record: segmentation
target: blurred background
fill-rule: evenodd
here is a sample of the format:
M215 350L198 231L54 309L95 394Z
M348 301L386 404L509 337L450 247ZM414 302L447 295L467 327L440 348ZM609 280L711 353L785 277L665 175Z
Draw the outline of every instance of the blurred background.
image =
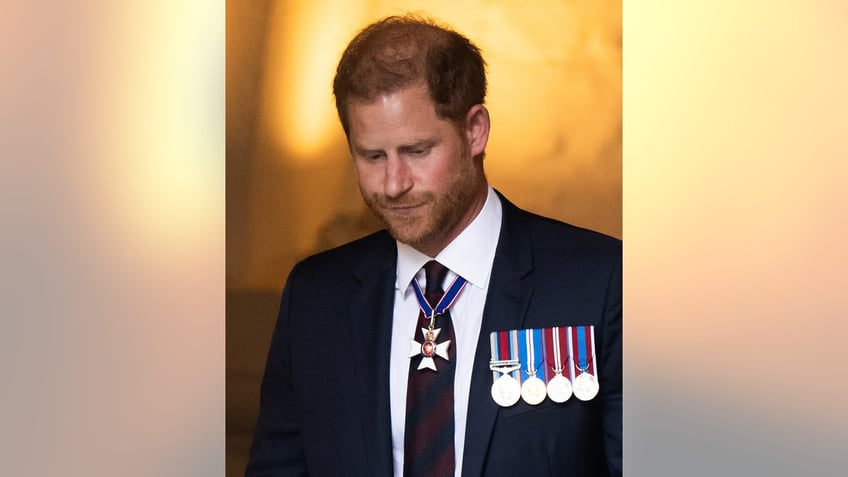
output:
M226 267L227 475L238 475L243 471L257 413L261 375L283 283L294 262L306 256L364 235L379 227L361 201L342 129L338 123L331 90L332 79L340 53L357 31L378 18L408 11L426 13L452 26L479 45L488 64L489 92L487 102L493 123L485 164L489 182L522 208L622 238L622 84L621 1L541 1L529 8L519 2L457 1L227 0Z

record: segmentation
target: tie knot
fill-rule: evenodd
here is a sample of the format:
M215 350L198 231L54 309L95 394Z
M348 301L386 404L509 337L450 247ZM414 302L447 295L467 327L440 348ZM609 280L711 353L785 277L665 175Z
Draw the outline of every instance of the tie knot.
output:
M442 284L447 273L447 268L438 262L436 261L429 261L424 265L426 285L425 293L429 294L430 293L437 292L442 293Z

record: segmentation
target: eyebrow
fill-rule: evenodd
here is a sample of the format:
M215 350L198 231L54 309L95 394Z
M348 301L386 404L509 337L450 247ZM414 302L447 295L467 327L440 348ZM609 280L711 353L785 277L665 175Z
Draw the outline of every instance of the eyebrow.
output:
M364 156L379 152L383 151L378 149L371 150L358 145L353 145L352 143L351 148L353 153L357 155Z
M411 144L407 145L403 145L398 148L399 152L409 152L420 149L430 149L440 142L436 139L427 139L425 140L421 140Z
M410 152L419 149L428 149L437 145L440 141L434 138L432 139L425 139L414 142L410 144L405 144L398 147L398 151L402 153ZM360 145L352 144L352 150L359 155L369 155L375 153L380 153L384 152L383 149L371 149Z

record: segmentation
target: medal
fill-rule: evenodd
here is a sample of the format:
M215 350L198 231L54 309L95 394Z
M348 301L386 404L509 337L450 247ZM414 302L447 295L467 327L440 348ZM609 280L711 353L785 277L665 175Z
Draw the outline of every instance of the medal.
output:
M563 375L562 372L567 369L563 365L563 360L561 343L566 342L567 328L559 327L545 329L545 335L547 347L547 354L549 361L553 363L551 370L555 374L550 380L547 385L547 395L553 402L562 403L568 400L572 394L572 385L568 377ZM565 357L566 365L568 360L567 348Z
M490 341L492 356L490 363L490 368L493 372L494 381L491 390L491 395L496 404L502 407L509 407L515 405L521 397L521 387L518 380L513 376L521 367L518 358L517 345L508 331L501 332L491 332Z
M451 343L450 339L440 343L436 341L442 329L434 329L436 316L443 314L451 307L466 284L466 280L457 275L454 281L439 301L435 307L431 307L427 301L417 281L413 279L412 284L419 306L425 318L429 317L428 328L421 328L423 338L423 342L419 342L412 338L410 344L410 359L420 354L422 358L416 370L427 368L437 372L434 355L448 361L449 357L448 351Z
M544 401L547 394L545 383L539 378L535 376L531 376L521 384L521 398L528 404L533 405L537 405Z
M521 399L529 405L534 406L541 404L547 398L556 403L564 403L573 395L584 401L592 400L599 394L593 326L539 328L493 332L489 335L492 354L490 368L493 372L492 398L499 406L506 407L514 405Z
M599 390L599 385L595 376L584 371L575 378L573 386L573 392L576 397L581 400L586 401L593 399L597 394Z
M537 405L544 401L546 394L545 382L536 376L538 370L541 366L543 359L541 340L541 330L526 329L519 332L524 335L519 347L521 360L525 363L525 368L522 375L521 394L522 399L528 404L533 405ZM540 354L537 360L537 350Z
M547 386L547 395L553 402L562 403L568 400L572 394L572 386L569 380L561 374L557 373L550 381Z
M438 356L446 360L449 360L448 350L451 342L450 339L438 344L435 341L442 329L432 329L420 328L424 337L424 342L420 343L414 340L411 340L410 358L421 354L422 358L416 370L420 370L424 368L428 368L437 372L433 356ZM431 327L435 321L431 319Z
M491 394L494 401L502 407L509 407L517 403L522 394L522 388L516 379L509 375L509 373L519 369L520 365L516 361L516 365L506 366L499 368L495 364L490 364L490 369L503 374L494 381L491 390Z
M594 327L579 326L572 328L572 337L571 342L576 348L578 361L575 365L580 374L575 377L573 381L573 393L580 400L587 401L596 397L599 391L599 384L597 378L593 372L596 372L594 341Z

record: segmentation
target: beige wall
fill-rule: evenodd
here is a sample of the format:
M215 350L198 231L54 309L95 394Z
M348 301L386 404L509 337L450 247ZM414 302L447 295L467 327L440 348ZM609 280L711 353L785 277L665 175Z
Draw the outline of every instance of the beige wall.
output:
M455 1L257 1L229 1L227 7L227 111L227 283L230 290L279 290L293 262L300 257L371 231L376 226L361 202L341 129L337 124L330 88L334 66L342 49L355 32L371 20L402 11L427 11L467 35L482 49L489 66L490 93L487 101L493 124L486 161L490 182L521 207L621 238L621 1L535 1L532 8L521 2Z

